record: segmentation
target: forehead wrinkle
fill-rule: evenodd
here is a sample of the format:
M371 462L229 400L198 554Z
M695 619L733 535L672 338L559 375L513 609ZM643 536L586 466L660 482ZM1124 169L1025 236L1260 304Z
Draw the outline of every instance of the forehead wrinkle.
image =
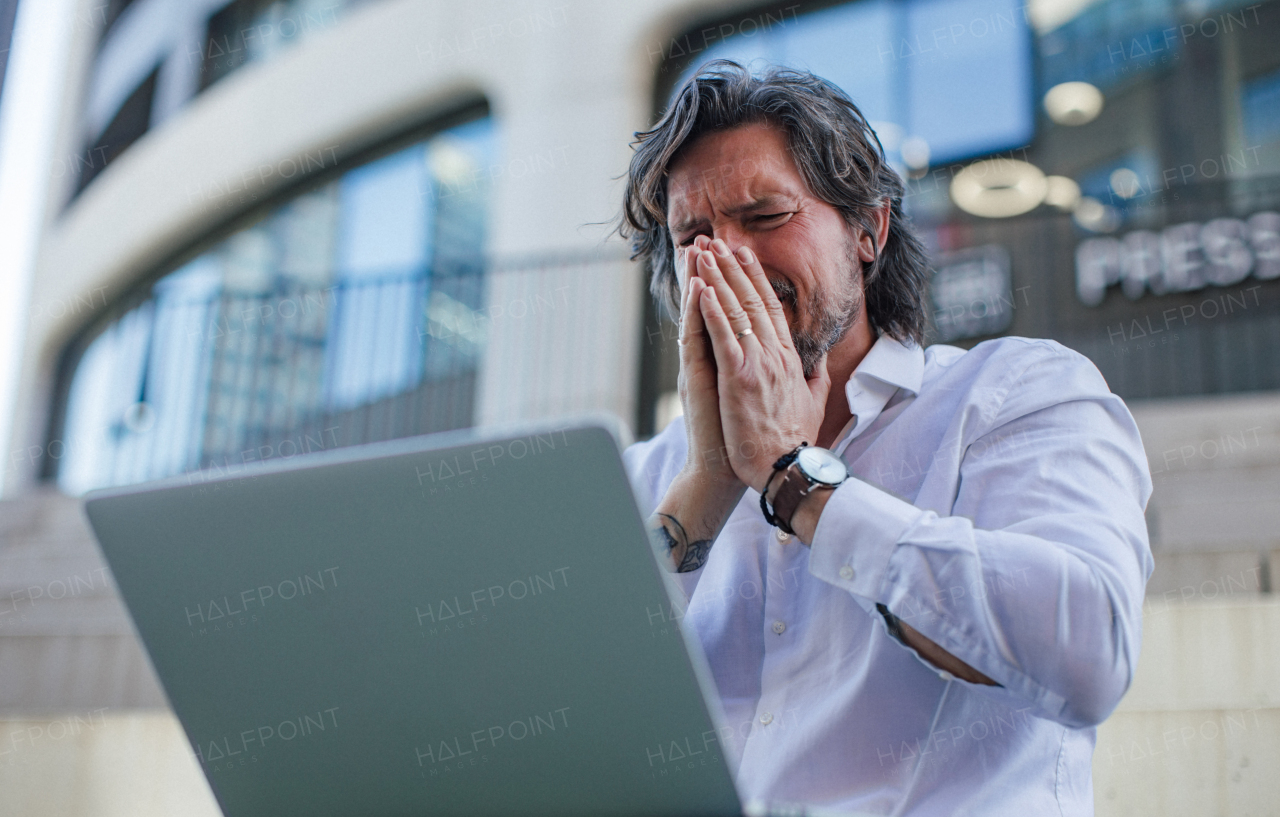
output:
M728 216L735 216L755 210L779 205L781 202L794 200L792 195L781 192L775 193L766 193L739 204L721 208L721 212Z
M708 223L721 215L732 218L754 210L777 206L784 202L789 206L801 206L806 199L807 187L784 144L761 146L759 136L750 144L743 144L741 137L764 126L755 125L720 133L704 135L694 142L690 150L681 152L671 164L667 178L668 190L668 230L674 233L683 232ZM766 141L777 141L774 134L765 134Z
M704 215L681 216L681 209L697 211L699 204L709 204L709 196L705 187L691 189L677 190L675 195L669 196L669 204L670 210L668 228L671 232L683 232L707 221ZM682 207L686 199L702 199L690 207ZM670 216L674 215L679 219L672 223Z

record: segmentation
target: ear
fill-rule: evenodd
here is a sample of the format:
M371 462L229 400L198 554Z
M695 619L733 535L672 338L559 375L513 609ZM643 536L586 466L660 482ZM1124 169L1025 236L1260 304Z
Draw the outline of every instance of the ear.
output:
M863 230L859 230L858 245L858 255L860 260L867 264L873 263L877 257L876 248L883 252L889 231L891 202L886 198L882 204L870 213L872 223L875 227L875 246L873 247L871 236Z

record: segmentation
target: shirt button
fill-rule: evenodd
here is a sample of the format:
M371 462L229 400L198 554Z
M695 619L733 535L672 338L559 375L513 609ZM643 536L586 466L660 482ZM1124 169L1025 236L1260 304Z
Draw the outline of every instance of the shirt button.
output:
M791 536L781 529L779 527L776 531L776 537L779 542L784 543L788 542L790 540Z
M773 718L771 713L765 712L760 718L760 722L764 725L768 725L772 722Z
M855 575L854 569L848 565L844 565L839 570L839 576L845 580L852 580Z
M772 629L775 634L782 634L786 629L786 624L782 621L778 620L773 623Z
M944 670L939 672L939 676L944 682L949 682L955 679L953 675L947 671Z

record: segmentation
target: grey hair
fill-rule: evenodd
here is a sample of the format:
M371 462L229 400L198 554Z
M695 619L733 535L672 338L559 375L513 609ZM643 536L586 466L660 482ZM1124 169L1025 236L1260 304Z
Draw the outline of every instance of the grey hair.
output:
M680 309L673 243L667 224L667 172L681 149L702 135L750 124L771 124L784 130L791 155L813 194L837 209L849 225L858 227L871 236L877 259L863 269L863 287L869 322L878 333L922 345L927 321L926 296L928 264L925 252L902 208L903 182L887 163L881 144L858 108L840 88L810 73L772 65L757 77L739 63L728 60L711 61L680 87L668 109L653 129L636 133L618 232L631 243L632 259L641 261L650 276L650 293L675 316ZM886 201L890 201L890 225L883 249L876 245L876 228L870 214Z

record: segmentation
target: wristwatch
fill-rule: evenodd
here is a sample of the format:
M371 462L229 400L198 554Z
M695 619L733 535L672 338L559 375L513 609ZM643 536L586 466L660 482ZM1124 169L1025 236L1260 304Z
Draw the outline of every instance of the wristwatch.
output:
M797 451L794 461L782 472L782 481L771 503L774 516L780 529L789 534L795 534L790 523L802 499L814 490L835 488L845 481L849 476L846 464L831 451L820 447L804 446Z

